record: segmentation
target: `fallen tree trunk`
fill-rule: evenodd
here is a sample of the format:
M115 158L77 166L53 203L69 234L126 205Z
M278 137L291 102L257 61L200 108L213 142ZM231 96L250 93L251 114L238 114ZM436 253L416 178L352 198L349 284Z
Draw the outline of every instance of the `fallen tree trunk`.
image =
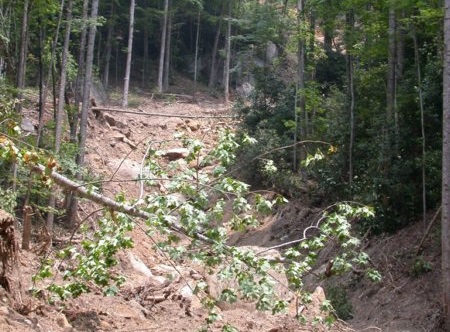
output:
M48 172L44 166L39 164L31 166L34 172L48 176L58 185L70 191L74 194L79 197L88 199L100 205L115 211L121 212L131 216L140 218L147 220L151 218L151 214L134 206L119 203L110 198L95 192L78 183L73 181L62 175L54 171ZM209 244L212 244L214 241L199 233L191 235L182 227L174 223L167 222L167 226L171 229L188 237L197 239Z
M210 119L233 118L237 118L237 116L233 115L228 115L206 116L199 115L201 116L187 115L178 114L156 113L149 113L139 110L138 111L132 110L126 110L113 108L103 107L92 107L92 110L94 113L99 112L114 112L130 114L135 114L144 116L148 116L171 117L183 118L198 119Z

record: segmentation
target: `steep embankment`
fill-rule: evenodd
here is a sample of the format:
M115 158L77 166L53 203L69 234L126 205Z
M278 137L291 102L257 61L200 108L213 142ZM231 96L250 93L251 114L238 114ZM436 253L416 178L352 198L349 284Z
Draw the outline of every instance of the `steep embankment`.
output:
M0 331L135 331L144 330L167 331L194 331L203 325L207 313L189 288L204 279L211 288L220 287L217 280L207 276L201 268L187 263L175 266L155 250L153 241L138 228L133 231L135 247L120 255L120 263L116 271L127 276L127 281L120 296L104 298L100 293L92 293L64 303L46 304L45 299L32 299L26 291L31 287L31 276L38 268L41 255L35 250L30 252L20 251L14 282L22 287L20 297L12 296L3 290L0 323ZM330 294L339 289L340 306L351 306L352 326L358 331L439 331L439 244L437 230L433 231L425 243L421 256L415 257L415 250L423 232L423 225L414 225L393 235L364 240L364 248L371 256L374 266L383 273L383 281L376 285L368 283L357 273L353 272L345 276L323 279L320 268L330 260L335 249L331 247L323 252L317 269L309 280L311 288L321 284ZM87 149L87 158L90 168L103 179L102 192L110 198L122 191L128 199L137 199L141 194L141 186L134 180L139 175L141 163L149 144L164 145L164 149L179 148L172 140L174 132L182 131L203 141L206 149L212 149L222 128L233 125L233 119L209 117L229 114L227 108L218 100L199 94L195 103L189 102L183 97L170 96L165 100L154 100L151 95L139 97L132 101L139 106L135 110L138 114L104 111L96 117L92 113L89 119L89 133ZM255 230L233 234L229 244L265 248L300 238L304 229L320 214L322 206L313 206L309 201L298 200L289 204ZM224 306L218 309L223 319L213 326L213 330L220 330L227 321L243 331L312 331L311 327L300 325L293 316L293 310L288 314L275 316L258 312L251 306L240 303L233 306ZM95 214L90 214L98 208L93 203L83 202L78 215L95 230ZM315 303L308 308L313 315L322 297L319 290L314 296ZM63 228L57 228L57 242L66 240L69 236ZM339 323L332 331L345 331L351 329ZM33 248L39 249L39 238ZM320 331L324 327L315 327Z

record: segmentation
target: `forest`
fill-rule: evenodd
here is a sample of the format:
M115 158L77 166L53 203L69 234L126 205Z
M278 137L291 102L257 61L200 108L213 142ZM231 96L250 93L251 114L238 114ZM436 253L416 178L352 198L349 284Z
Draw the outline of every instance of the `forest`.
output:
M357 245L352 233L372 237L395 233L415 223L422 223L424 234L432 215L441 215L442 277L442 318L450 327L450 100L450 1L432 0L4 0L0 2L0 208L25 220L27 206L39 208L42 218L31 223L45 225L51 238L55 220L63 220L68 229L75 229L80 201L75 185L60 192L54 189L52 171L78 183L101 182L89 169L86 156L92 110L107 108L113 99L124 109L138 109L133 96L139 95L164 100L187 97L195 104L203 91L222 102L238 122L234 131L217 138L218 148L203 159L218 165L209 183L196 173L177 177L155 161L161 154L149 148L147 167L154 178L173 180L170 193L182 193L191 205L185 209L186 201L173 203L169 194L146 199L140 213L135 211L136 204L119 195L104 213L104 235L111 231L117 236L115 244L106 248L95 247L108 253L101 275L89 276L102 287L121 281L107 272L117 251L131 246L126 234L132 227L124 220L120 227L113 223L116 218L126 220L128 215L149 220L149 225L168 237L158 245L176 260L182 255L177 246L179 234L190 238L188 248L202 242L221 258L224 249L250 266L258 266L258 262L228 249L222 229L209 226L231 196L235 215L230 223L230 229L241 230L256 224L251 211L270 210L283 200L277 196L273 201L247 197L251 191L272 191L290 200L305 199L318 206L331 206L337 202L347 202L349 207L332 212L360 222L353 228L349 222L334 221L322 230L325 235L286 252L290 260L298 259L296 268L287 268L288 281L300 290L305 267L298 263L313 264L302 250L320 250L328 238L338 238L345 250ZM54 285L48 289L63 297L87 292L87 285L78 281L67 286ZM193 153L186 160L202 160L200 143L185 139L183 144ZM258 304L264 309L282 309L282 302L271 302L258 292ZM38 121L28 129L24 110L32 110ZM207 191L219 184L225 200ZM378 279L377 271L367 268L369 278ZM92 188L87 186L83 197L91 199ZM179 77L190 80L188 86L181 86ZM202 256L205 264L220 264ZM188 183L189 176L196 179L196 187ZM84 246L85 257L95 255ZM41 267L40 277L51 272ZM88 278L75 273L67 278ZM339 258L351 260L348 251ZM361 256L352 260L364 266Z

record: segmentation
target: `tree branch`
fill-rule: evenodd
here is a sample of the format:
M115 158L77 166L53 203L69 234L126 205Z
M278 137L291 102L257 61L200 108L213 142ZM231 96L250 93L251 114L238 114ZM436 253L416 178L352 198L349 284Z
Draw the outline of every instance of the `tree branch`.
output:
M80 197L88 199L100 205L115 211L121 212L131 216L137 217L146 220L150 219L153 216L149 213L133 206L119 203L110 198L90 190L76 182L71 180L55 171L51 171L48 175L45 166L37 164L30 167L34 172L48 176L58 185L67 189ZM178 232L190 238L194 237L195 238L209 244L215 243L214 241L207 237L197 232L194 236L188 234L188 232L182 227L174 223L167 222L167 226L174 231Z

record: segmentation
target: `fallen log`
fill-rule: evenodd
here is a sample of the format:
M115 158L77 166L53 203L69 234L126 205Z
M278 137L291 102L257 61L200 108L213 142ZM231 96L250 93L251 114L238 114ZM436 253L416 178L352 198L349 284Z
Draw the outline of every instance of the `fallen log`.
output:
M44 174L49 177L58 185L80 197L88 199L100 205L108 208L112 210L124 213L130 216L141 218L147 220L151 218L151 214L134 206L119 203L110 198L95 192L78 183L71 180L55 171L48 172L43 165L38 164L31 167L32 171L40 174ZM209 244L213 244L214 241L199 233L191 235L181 226L168 221L167 226L172 230L182 234L188 237L197 239Z
M178 114L156 113L147 113L140 109L136 110L126 110L114 108L102 107L92 107L92 112L116 112L120 113L133 114L145 116L171 117L179 118L202 119L210 119L233 118L239 118L235 115L219 115L215 116L199 115L188 115Z

